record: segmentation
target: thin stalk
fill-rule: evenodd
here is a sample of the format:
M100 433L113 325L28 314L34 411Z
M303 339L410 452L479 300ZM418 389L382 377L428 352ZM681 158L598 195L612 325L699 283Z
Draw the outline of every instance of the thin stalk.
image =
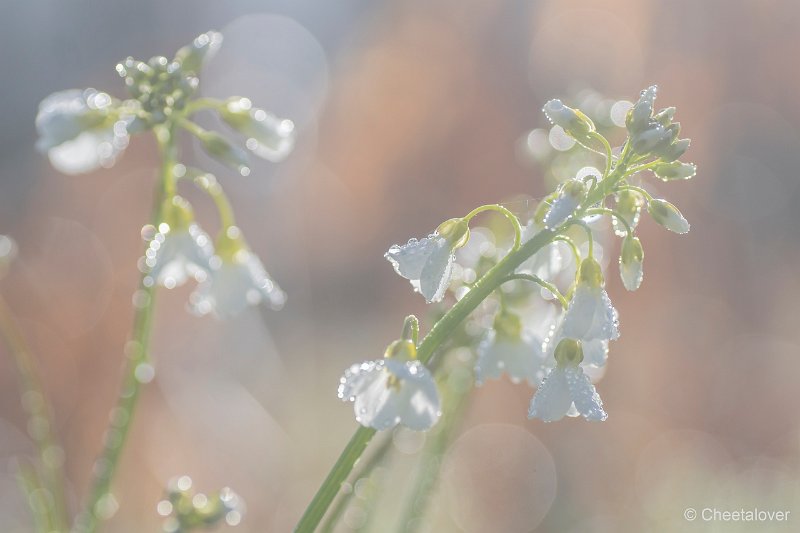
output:
M141 385L150 380L141 372L149 362L149 347L155 304L155 284L147 282L148 274L142 273L137 291L132 338L126 346L127 358L121 390L115 407L110 416L110 424L105 435L103 448L94 466L90 495L84 511L76 522L76 530L91 533L96 530L98 521L104 518L102 503L108 497L113 477L117 470L121 454L132 424L135 408L139 398ZM151 219L152 224L157 227L160 220L163 201L175 188L173 169L175 162L173 129L164 129L157 133L162 160L160 175L161 182L154 197Z
M553 241L555 237L565 230L571 220L556 229L544 229L518 248L511 251L474 284L470 291L449 310L433 327L419 345L417 354L420 361L425 365L432 359L439 347L463 320L527 259L543 247ZM377 430L361 426L357 429L309 505L295 528L296 533L312 533L316 529L339 490L342 484L348 477L357 461ZM600 202L622 178L629 158L627 143L621 158L610 174L596 187L589 193L583 205L573 217L580 220L587 208ZM471 213L480 212L480 207Z
M568 305L568 301L560 292L556 286L548 282L533 274L520 273L516 273L508 276L504 281L505 282L516 280L523 280L535 283L552 293L560 303L563 309L566 309Z
M41 487L47 490L53 498L47 510L47 520L53 531L66 531L68 527L68 517L65 501L65 482L63 468L63 453L55 433L55 423L51 406L46 395L29 346L17 323L9 306L4 298L0 295L0 332L14 360L21 389L22 406L28 414L28 431L36 446L42 471L41 478ZM26 475L22 477L28 487L35 478Z
M504 216L512 226L514 233L514 243L512 247L512 251L519 249L521 242L521 226L518 218L508 209L498 204L491 204L487 205L481 206L473 210L463 218L468 222L478 214L487 211L494 211Z

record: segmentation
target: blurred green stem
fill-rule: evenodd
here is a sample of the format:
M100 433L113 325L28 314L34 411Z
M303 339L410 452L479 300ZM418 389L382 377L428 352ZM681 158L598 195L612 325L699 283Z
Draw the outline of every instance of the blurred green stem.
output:
M589 194L584 202L576 211L571 219L557 229L543 229L518 248L512 250L473 285L470 291L450 309L432 328L419 345L418 350L418 360L427 365L441 345L462 321L529 257L551 242L576 220L580 220L588 209L602 201L624 176L631 156L627 142L620 157L615 166ZM295 528L296 533L309 533L314 532L343 484L346 480L377 430L363 426L358 428L309 505Z
M52 499L41 497L44 509L32 507L36 524L40 526L48 525L48 529L39 529L48 533L52 531L66 532L68 528L68 517L65 502L65 485L63 469L63 451L59 444L55 435L55 424L50 403L45 393L30 349L5 299L0 295L0 332L16 364L23 408L28 414L28 432L36 444L42 471L41 476L37 476L35 469L29 468L30 472L24 472L21 465L20 475L29 497L33 499L33 493L39 488L48 491Z
M96 530L98 520L103 519L105 514L103 507L106 498L110 497L110 489L113 477L116 472L121 454L133 420L134 411L140 394L141 385L149 380L143 376L150 372L144 365L149 364L149 344L155 304L155 282L147 283L148 274L143 271L134 300L135 309L132 338L126 346L126 363L121 391L115 407L110 416L110 424L106 432L102 451L94 466L91 492L84 512L76 524L76 530L90 533ZM173 172L176 161L174 133L174 127L163 126L156 134L161 156L160 182L154 198L150 223L158 227L161 217L161 209L165 199L175 191L175 179Z

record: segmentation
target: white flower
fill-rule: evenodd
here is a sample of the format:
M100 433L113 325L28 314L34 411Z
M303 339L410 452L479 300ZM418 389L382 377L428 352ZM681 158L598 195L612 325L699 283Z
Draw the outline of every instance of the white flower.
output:
M529 418L538 418L546 422L561 420L565 415L583 415L585 419L592 421L606 421L607 415L603 408L602 401L594 386L580 366L567 363L557 365L545 378L539 387L531 402L528 415Z
M420 240L412 239L405 245L393 245L384 256L391 263L398 274L409 280L414 289L422 294L428 303L441 301L450 282L454 258L453 249L447 239L437 233L434 233Z
M545 280L551 280L561 271L563 264L561 249L564 243L560 241L548 243L527 259L518 267L517 272L529 272ZM532 220L523 228L522 239L523 244L531 239L545 227Z
M258 257L246 248L241 248L229 258L213 257L210 263L211 268L210 275L198 287L190 299L194 313L201 315L212 313L218 318L224 319L232 317L240 313L249 305L256 305L265 302L275 309L280 309L286 301L285 294L269 276Z
M532 385L538 384L541 379L541 369L543 360L541 341L530 335L523 333L516 339L500 334L494 329L490 329L477 348L477 361L475 367L476 380L479 385L489 379L498 379L505 371L514 384L526 380Z
M583 341L604 340L615 340L619 337L618 314L602 285L602 275L600 266L593 258L586 258L581 265L580 278L563 320L562 333L565 338Z
M580 342L583 354L583 359L580 365L584 367L594 367L599 368L604 366L607 362L609 350L609 341L597 339L589 341L584 340ZM565 337L563 331L564 315L562 314L551 327L549 332L542 344L541 351L543 355L544 362L544 366L552 367L555 363L554 352L556 347Z
M583 137L595 130L594 124L588 117L578 110L565 106L559 99L554 99L547 102L542 109L551 123L562 128L565 132L574 137Z
M366 427L382 430L401 424L413 430L421 431L429 429L437 422L441 414L439 397L435 382L429 372L423 364L416 360L402 361L391 358L387 358L353 365L342 376L338 390L338 395L341 400L354 402L354 410L357 422Z
M203 282L211 269L210 262L213 255L213 248L210 237L196 224L192 223L185 229L171 230L168 224L161 224L159 233L152 239L146 253L145 262L150 268L149 274L158 284L170 289L184 284L190 277Z
M543 220L545 227L552 229L558 226L571 217L584 198L586 193L586 185L580 180L574 179L566 182L561 186L558 196L553 201Z
M85 173L101 167L110 167L115 161L117 156L127 147L129 140L127 125L128 118L115 121L110 113L112 101L109 95L91 89L62 91L50 95L41 102L36 119L36 125L40 138L36 146L42 151L46 151L53 166L62 172L69 174Z
M294 146L295 138L295 129L294 124L291 120L278 118L262 109L254 108L250 100L246 98L233 98L220 109L221 118L232 127L247 137L246 146L258 156L273 162L280 162L289 154Z

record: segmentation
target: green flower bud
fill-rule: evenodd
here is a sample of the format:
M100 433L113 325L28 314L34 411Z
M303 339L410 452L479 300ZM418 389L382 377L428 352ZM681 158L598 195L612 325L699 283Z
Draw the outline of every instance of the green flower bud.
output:
M435 232L445 238L450 244L452 250L462 247L468 242L470 235L469 225L465 219L461 218L454 218L446 221L439 225Z
M663 181L684 180L692 178L696 173L696 165L692 163L684 163L677 161L666 163L661 163L657 165L652 169L656 176Z
M175 56L175 60L180 63L181 67L184 72L190 72L199 73L201 69L203 62L211 57L218 50L222 43L223 37L220 32L210 31L200 35L189 44L179 49Z
M687 233L690 229L690 225L677 208L672 204L662 199L653 199L648 204L648 211L654 220L660 225L669 230L679 234Z
M275 162L282 160L291 150L294 144L294 124L289 120L282 120L261 109L252 107L250 99L236 97L231 99L218 111L225 122L240 133L248 137L247 147L260 156Z
M637 226L640 217L641 207L645 204L641 195L631 190L622 190L617 194L615 210L618 215L633 229ZM627 228L614 216L612 219L612 223L615 233L619 236L623 236L627 235Z
M393 341L387 348L384 355L385 358L392 358L404 361L409 361L417 359L417 349L413 341L409 339L398 339L400 340Z
M497 334L498 338L513 341L519 341L521 337L523 327L520 316L505 309L502 309L494 318L493 326Z
M680 158L686 151L690 145L690 139L681 139L674 142L659 154L662 161L667 162L671 162Z
M197 132L197 137L201 142L205 151L210 155L219 161L237 170L243 175L249 175L248 158L246 152L242 149L236 146L222 136L214 132L208 131Z
M637 290L641 284L643 277L643 259L644 255L642 246L640 240L636 237L628 235L623 241L619 261L619 268L621 277L623 284L627 290L632 291Z
M626 117L626 126L631 136L632 136L646 129L650 123L657 91L657 86L653 85L642 91L639 99L629 111Z
M579 342L573 339L562 339L556 347L554 351L554 358L559 366L578 366L583 360L583 351Z
M666 127L669 126L672 122L676 109L675 107L669 107L663 109L656 114L652 119Z

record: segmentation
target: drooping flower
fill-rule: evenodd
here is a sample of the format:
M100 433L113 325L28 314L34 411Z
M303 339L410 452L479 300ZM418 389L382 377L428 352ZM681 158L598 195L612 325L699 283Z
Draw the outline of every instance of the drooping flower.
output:
M439 394L434 380L427 368L419 361L415 359L417 349L409 339L397 340L389 347L385 358L352 365L341 378L338 390L338 397L343 400L353 402L356 421L363 426L381 430L388 429L400 424L413 430L422 431L429 429L436 423L441 415Z
M592 367L599 368L604 366L607 362L609 350L609 340L597 340L587 341L585 340L579 341L583 354L583 358L580 364L584 367ZM555 364L555 349L565 337L563 332L564 314L560 315L551 326L549 331L542 342L541 351L543 355L543 367L552 368Z
M531 401L528 418L538 418L546 422L556 421L570 415L582 415L587 421L603 421L607 419L607 415L603 408L602 400L588 377L580 366L583 356L581 345L577 341L570 339L563 339L557 346L555 352L556 365L544 379Z
M580 110L574 109L564 105L559 99L554 99L547 102L543 107L543 111L552 124L559 126L568 134L577 139L582 140L586 138L589 133L595 131L595 127L592 121L584 114Z
M562 333L565 338L583 341L606 340L614 340L619 337L618 314L611 302L603 286L603 274L600 266L594 258L588 257L581 263L578 283L567 309L563 320Z
M129 140L128 125L132 117L122 117L114 107L110 95L92 89L80 90L75 89L55 93L42 100L36 119L36 127L40 137L36 147L42 152L46 152L54 167L67 174L77 174L89 172L102 166L109 167L113 165L118 155L127 147Z
M214 251L210 237L195 223L190 204L181 197L175 196L166 202L163 210L164 222L159 225L159 231L151 241L145 254L145 263L150 268L149 275L160 285L170 289L182 285L190 278L203 282L211 269L211 261Z
M557 196L553 201L543 220L545 227L552 229L558 226L572 216L577 208L585 198L586 194L586 186L583 181L576 179L572 179L562 184L560 188Z
M414 239L409 240L405 245L393 245L384 256L393 266L397 273L410 281L415 290L423 295L428 303L441 301L450 282L454 258L454 251L465 244L469 238L469 229L466 221L462 219L451 219L441 224L434 233L420 240Z
M519 316L506 310L502 310L495 316L494 327L488 331L478 346L475 370L476 382L480 385L488 379L498 379L505 371L513 383L518 383L525 379L532 385L539 384L543 358L541 349L542 342L524 330Z
M211 269L206 280L201 283L190 298L192 309L198 315L212 314L221 319L230 318L240 313L249 306L265 303L274 309L280 309L286 301L285 294L269 275L260 260L244 243L238 228L232 226L217 240L216 253L210 263Z

